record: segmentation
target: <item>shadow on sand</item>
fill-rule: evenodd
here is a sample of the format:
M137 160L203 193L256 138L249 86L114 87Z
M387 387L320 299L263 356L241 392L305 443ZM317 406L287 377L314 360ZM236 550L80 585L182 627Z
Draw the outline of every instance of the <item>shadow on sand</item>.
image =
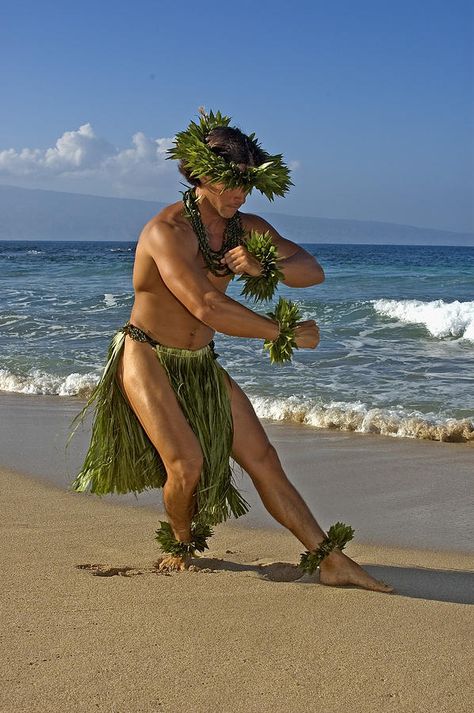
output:
M474 604L474 572L454 570L443 570L362 564L365 570L375 578L391 584L395 589L394 594L412 598L466 604ZM297 565L283 562L242 564L222 559L201 557L192 560L192 570L205 573L224 571L235 572L250 572L269 582L293 582L298 585L319 584L318 572L311 576L302 574ZM105 577L118 576L130 577L146 574L164 574L158 570L159 561L152 568L118 567L102 564L79 564L75 568L89 571L92 575Z
M454 570L443 570L362 564L365 570L372 576L378 579L391 584L395 589L394 594L420 599L467 604L474 604L474 572ZM310 576L301 576L301 571L296 565L282 562L276 562L269 564L240 564L224 560L207 558L202 557L195 561L201 567L216 571L241 571L254 572L263 578L275 582L294 582L298 584L311 584L318 583L318 574Z

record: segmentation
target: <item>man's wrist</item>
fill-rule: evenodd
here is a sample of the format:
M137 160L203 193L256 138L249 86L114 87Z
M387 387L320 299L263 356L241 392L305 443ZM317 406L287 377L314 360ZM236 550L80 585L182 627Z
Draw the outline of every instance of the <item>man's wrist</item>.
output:
M267 334L263 335L264 339L272 341L278 338L280 331L280 326L277 320L266 319L269 322Z
M255 266L255 272L250 272L244 273L247 275L253 277L262 277L264 273L262 265L259 261L255 260L256 265Z

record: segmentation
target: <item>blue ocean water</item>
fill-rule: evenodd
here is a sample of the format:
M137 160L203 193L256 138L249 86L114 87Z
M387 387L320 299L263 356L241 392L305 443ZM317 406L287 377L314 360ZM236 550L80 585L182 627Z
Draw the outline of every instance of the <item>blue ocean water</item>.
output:
M322 334L318 350L297 350L291 364L271 366L260 341L215 335L221 362L247 392L260 416L324 427L441 440L464 441L474 439L474 247L450 247L305 244L324 266L327 280L321 285L304 289L280 288L280 294L298 302L305 318L316 318ZM65 397L86 396L98 379L111 335L128 319L133 301L132 280L134 242L0 242L0 271L3 288L0 294L0 390L32 394L57 394ZM227 294L240 301L240 284L234 280Z

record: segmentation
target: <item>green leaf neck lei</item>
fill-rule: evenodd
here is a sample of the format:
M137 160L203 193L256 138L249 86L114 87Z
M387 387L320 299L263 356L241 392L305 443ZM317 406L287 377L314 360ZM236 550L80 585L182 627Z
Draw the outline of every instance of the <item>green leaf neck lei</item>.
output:
M208 235L202 220L194 187L183 194L183 201L185 208L185 215L190 221L194 232L198 240L199 248L207 267L211 273L217 276L225 276L233 274L226 264L222 264L221 261L226 252L242 244L242 240L244 232L239 211L228 220L224 233L223 243L220 249L216 251L211 248Z

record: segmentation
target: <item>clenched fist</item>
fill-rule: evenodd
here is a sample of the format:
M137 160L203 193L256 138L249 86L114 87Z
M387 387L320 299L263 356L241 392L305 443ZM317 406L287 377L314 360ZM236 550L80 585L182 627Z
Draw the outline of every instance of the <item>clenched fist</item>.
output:
M319 327L314 320L307 320L297 324L295 331L295 339L296 343L299 348L306 348L313 349L318 346L320 339Z
M244 246L239 246L226 252L221 261L222 264L226 264L234 274L245 274L253 276L259 276L261 273L261 266L258 260L250 254Z

